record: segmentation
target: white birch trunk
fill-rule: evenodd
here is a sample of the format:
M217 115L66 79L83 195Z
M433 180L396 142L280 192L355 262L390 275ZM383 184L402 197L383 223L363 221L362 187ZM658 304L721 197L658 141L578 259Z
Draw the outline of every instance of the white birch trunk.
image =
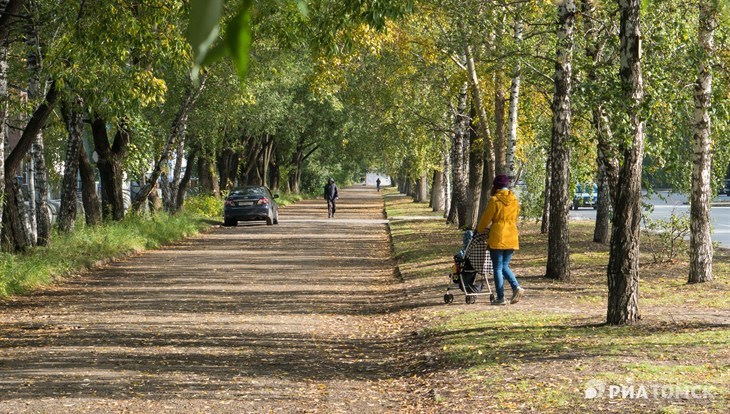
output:
M695 86L694 102L693 167L691 182L690 223L690 268L688 282L693 283L707 282L713 280L712 271L713 249L711 237L710 210L711 194L711 170L712 152L711 121L710 114L712 103L712 63L714 48L714 30L717 25L717 14L716 3L712 0L701 0L699 8L699 44L702 50L698 77Z
M554 80L555 88L552 105L553 117L551 148L550 206L548 236L548 257L546 269L546 277L568 282L571 278L568 218L569 202L570 155L571 106L573 37L576 7L573 0L566 0L558 5L557 41Z

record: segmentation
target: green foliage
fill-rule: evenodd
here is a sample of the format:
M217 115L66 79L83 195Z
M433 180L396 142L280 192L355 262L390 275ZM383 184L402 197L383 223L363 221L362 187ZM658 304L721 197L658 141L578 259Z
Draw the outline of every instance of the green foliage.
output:
M197 195L186 198L183 208L186 214L196 217L218 219L223 215L223 202L220 198L210 195Z
M651 219L647 214L643 215L644 227L648 230L645 234L646 244L653 258L653 263L671 262L680 255L688 255L688 244L686 240L690 233L690 218L688 214L675 214L673 211L668 219Z
M96 262L138 251L155 248L179 239L192 235L208 225L189 213L173 216L162 213L149 218L131 215L121 222L111 222L95 227L78 226L76 232L71 234L54 234L51 246L35 249L24 255L15 255L0 252L0 297L21 293L47 284L58 278L92 267Z

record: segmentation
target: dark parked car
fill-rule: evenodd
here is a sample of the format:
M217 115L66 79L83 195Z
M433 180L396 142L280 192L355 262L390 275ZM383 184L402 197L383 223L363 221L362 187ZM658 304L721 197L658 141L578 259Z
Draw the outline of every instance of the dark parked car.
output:
M582 184L578 183L575 188L575 191L571 205L571 208L577 210L581 207L593 207L595 210L597 207L597 195L598 191L597 184L593 183L586 183Z
M224 209L224 226L236 226L238 221L266 221L267 225L278 224L278 206L275 200L279 195L272 195L268 188L261 186L245 186L232 189L225 200Z

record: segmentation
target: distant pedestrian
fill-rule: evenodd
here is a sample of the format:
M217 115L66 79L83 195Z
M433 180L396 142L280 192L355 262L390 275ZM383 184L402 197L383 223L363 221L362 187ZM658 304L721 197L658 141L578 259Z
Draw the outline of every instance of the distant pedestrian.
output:
M381 181L379 177L378 177L376 181L376 188L379 193L380 189Z
M483 233L489 230L488 245L494 271L494 278L497 296L496 300L491 303L497 305L504 305L504 278L506 278L512 289L513 294L510 303L517 303L524 294L524 289L520 287L515 275L509 267L509 263L515 250L519 249L517 222L520 206L515 194L509 188L509 177L505 175L497 175L494 180L490 199L477 227L477 233Z
M327 183L324 188L324 197L327 202L328 210L328 218L334 218L336 210L336 202L338 199L338 189L333 178L329 178Z

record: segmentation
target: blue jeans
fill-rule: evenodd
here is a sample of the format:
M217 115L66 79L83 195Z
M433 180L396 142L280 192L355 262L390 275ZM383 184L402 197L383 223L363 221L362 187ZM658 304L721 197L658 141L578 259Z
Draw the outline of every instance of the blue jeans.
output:
M514 274L509 267L509 263L515 250L497 250L493 249L489 251L493 266L494 272L494 278L497 296L498 301L504 299L504 285L503 276L506 278L514 293L519 287L519 285Z

